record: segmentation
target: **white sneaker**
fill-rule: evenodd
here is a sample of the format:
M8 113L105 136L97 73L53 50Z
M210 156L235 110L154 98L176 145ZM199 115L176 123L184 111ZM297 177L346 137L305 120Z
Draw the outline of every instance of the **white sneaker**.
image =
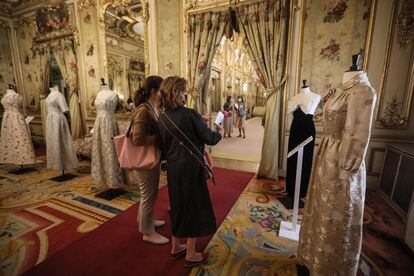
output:
M152 237L145 235L143 235L143 240L150 243L157 244L165 244L169 242L169 239L159 234L158 233L158 237Z
M165 225L165 221L161 220L154 220L154 227L159 227Z

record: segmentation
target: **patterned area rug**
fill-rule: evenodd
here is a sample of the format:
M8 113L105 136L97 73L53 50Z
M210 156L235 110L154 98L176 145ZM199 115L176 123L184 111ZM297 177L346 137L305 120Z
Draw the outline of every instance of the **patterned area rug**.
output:
M263 180L253 179L248 185L235 204L206 249L209 253L211 257L209 263L203 267L192 270L191 275L296 275L295 260L295 255L297 248L297 243L284 239L278 237L280 221L289 219L291 215L276 198L284 194L284 182L277 185L269 181Z
M94 186L90 174L90 161L82 161L79 169L67 172L78 176L69 181L59 183L48 179L60 175L58 171L45 169L45 162L35 165L37 171L20 175L7 173L12 167L0 164L0 275L17 275L22 273L83 236L131 206L140 199L139 190L135 184L123 187L127 193L109 202L94 196L105 188ZM166 184L166 177L162 174L160 187Z
M209 263L202 267L193 269L190 275L297 275L295 266L296 262L296 254L298 243L278 237L280 222L291 218L291 211L286 209L277 199L285 194L283 180L277 184L264 180L253 179L248 185L206 248L211 257ZM414 255L403 242L404 232L404 223L379 195L375 192L368 192L364 217L364 239L358 275L414 275Z

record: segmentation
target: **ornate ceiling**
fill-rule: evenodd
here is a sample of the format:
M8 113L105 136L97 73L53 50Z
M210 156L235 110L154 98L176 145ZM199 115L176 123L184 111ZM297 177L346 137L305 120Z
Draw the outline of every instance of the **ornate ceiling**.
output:
M40 2L40 0L4 0L0 1L0 13L7 14L5 15L10 15L18 9L23 8L23 7L33 5Z
M105 13L105 27L107 32L111 34L125 38L130 38L134 40L142 40L144 32L143 21L142 15L143 13L142 5L140 0L133 0L124 8L120 9L115 7L111 5L108 6Z

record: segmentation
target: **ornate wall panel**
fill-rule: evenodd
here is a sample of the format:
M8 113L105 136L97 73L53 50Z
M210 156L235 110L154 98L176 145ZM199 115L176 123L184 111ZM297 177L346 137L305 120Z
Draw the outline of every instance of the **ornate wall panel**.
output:
M158 64L158 74L164 78L168 76L177 75L181 75L181 55L184 51L181 47L181 36L183 33L182 23L179 19L181 18L181 1L177 0L155 0L157 7L157 26Z
M33 40L35 36L34 16L26 16L16 19L14 22L18 45L17 45L19 57L19 62L21 69L20 77L22 80L26 101L25 103L28 114L40 115L40 77L38 73L36 61L33 59L33 55L31 49L33 44Z
M379 102L377 116L376 126L381 128L396 129L407 129L412 105L412 101L414 86L414 73L413 69L414 53L414 46L412 37L414 29L414 5L408 1L393 1L391 16L386 44L385 59L382 67L381 82L378 88Z
M16 85L16 82L14 72L13 61L11 49L11 35L10 31L11 31L9 23L6 21L0 20L0 50L1 48L0 55L0 95L3 95L9 83Z
M79 11L80 27L81 46L83 54L82 61L84 70L83 71L86 87L86 89L83 94L83 101L82 101L86 108L88 117L94 116L95 114L93 103L95 96L100 90L100 78L102 74L101 70L102 54L99 43L98 26L98 16L96 6L92 5L81 7L78 2Z

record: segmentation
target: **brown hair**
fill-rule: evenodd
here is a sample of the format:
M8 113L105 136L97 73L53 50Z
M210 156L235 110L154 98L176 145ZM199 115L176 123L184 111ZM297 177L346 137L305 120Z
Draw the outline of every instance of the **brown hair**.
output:
M183 78L177 76L173 76L165 79L161 86L161 104L164 109L174 109L178 107L183 106L185 103L181 97L181 95L186 89L187 81Z
M160 90L161 82L162 84L163 80L161 77L157 76L153 75L155 76L150 76L145 79L143 83L142 87L139 88L135 95L134 99L134 103L136 107L137 107L148 99L153 91L153 90L157 91Z

